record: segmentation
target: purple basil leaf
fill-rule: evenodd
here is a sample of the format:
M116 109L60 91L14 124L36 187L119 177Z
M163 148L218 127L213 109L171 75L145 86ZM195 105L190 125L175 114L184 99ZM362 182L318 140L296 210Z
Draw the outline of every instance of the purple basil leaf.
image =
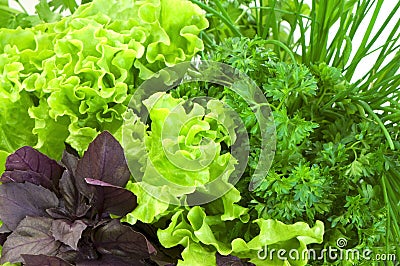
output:
M93 240L97 249L99 253L106 254L117 255L132 260L137 260L149 259L151 255L156 253L155 249L152 245L146 238L144 235L138 232L134 231L131 227L123 225L117 220L113 220L108 223L102 226L97 229Z
M120 187L114 186L102 181L94 179L86 178L85 181L96 188L95 203L99 213L107 212L116 215L120 216L124 216L128 213L132 211L137 205L137 199L135 195L130 191Z
M40 185L48 189L53 190L53 184L51 180L47 177L42 174L40 174L30 170L14 170L12 171L5 171L1 177L0 182L6 183L13 182L19 183L28 182L32 183L36 185Z
M82 194L90 200L93 196L94 191L89 188L84 180L80 177L76 175L79 158L76 156L66 151L64 151L63 156L61 161L64 166L66 167L70 174L72 179L71 182L73 182L77 190Z
M10 233L0 233L0 245L2 246L6 240Z
M71 263L75 263L77 258L79 254L80 253L67 245L61 245L56 256L59 258Z
M89 145L88 149L78 163L75 176L82 179L89 178L100 180L115 186L124 187L128 181L130 176L129 170L127 165L122 147L116 139L108 132L104 131Z
M18 262L24 262L20 254L43 255L55 256L61 244L61 242L55 240L50 231L52 223L52 218L36 217L27 217L22 220L12 234L8 237L3 246L2 255L0 263L11 262L13 263Z
M0 218L9 230L14 230L21 220L28 216L47 216L46 209L57 207L59 203L58 199L54 193L47 189L30 183L7 183L0 186Z
M87 213L91 206L87 204L87 198L85 198L83 194L79 192L77 180L71 175L69 170L65 170L59 184L61 193L63 197L64 201L65 208L67 209L70 214L76 217L83 217ZM90 189L85 182L86 190L87 194L91 194L93 198L94 189L92 193Z
M75 156L76 155L70 153L66 151L64 151L61 161L62 164L74 175L76 171L77 166L79 159L79 157Z
M157 228L153 225L148 224L137 221L132 228L137 231L145 235L148 240L152 243L154 243L155 249L156 247L157 253L151 256L151 260L159 265L176 265L172 263L177 262L177 259L182 259L181 254L184 248L180 246L176 246L172 248L166 248L162 246L159 242L157 235Z
M65 142L64 141L65 148L65 152L66 152L78 158L79 158L79 154L77 150L76 150L69 144Z
M217 265L218 266L240 266L251 265L255 265L251 263L242 262L238 257L232 255L224 256L221 255L217 253L216 257Z
M127 262L122 259L115 256L109 255L105 255L103 256L97 260L89 260L77 262L76 266L142 266L147 265L143 262L139 261L133 261Z
M3 222L2 226L0 226L0 232L1 234L5 233L9 233L12 231L9 229L8 228Z
M75 217L71 217L71 214L65 208L61 207L55 207L57 208L52 208L46 209L46 211L49 215L51 217L54 219L70 219Z
M51 228L52 233L55 239L71 247L75 250L79 249L78 248L78 243L82 235L82 232L86 229L87 225L83 222L79 220L77 220L73 222L71 222L67 220L63 220L57 219L59 220L53 220Z
M21 256L25 262L24 265L27 266L71 266L73 265L59 258L54 256L38 255L34 255L22 254Z
M6 171L12 171L16 170L25 171L31 171L38 174L40 177L40 179L46 178L53 183L55 190L57 187L58 181L61 176L64 169L54 160L50 159L50 158L29 146L26 146L19 149L14 153L8 156L6 162ZM39 183L43 186L47 185L45 184ZM40 181L39 179L35 184Z

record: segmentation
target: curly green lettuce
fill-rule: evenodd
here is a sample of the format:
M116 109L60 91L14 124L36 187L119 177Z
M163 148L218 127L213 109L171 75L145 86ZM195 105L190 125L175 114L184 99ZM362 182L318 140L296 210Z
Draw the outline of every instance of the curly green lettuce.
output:
M98 133L106 129L116 135L122 125L123 119L130 97L140 83L165 66L171 66L179 62L190 60L197 52L203 50L203 43L198 36L200 31L208 27L204 12L197 6L186 0L148 0L144 1L128 0L116 1L96 0L88 4L80 6L73 15L63 18L60 22L40 24L32 28L4 29L0 30L0 137L0 153L9 153L24 145L31 145L53 158L60 159L65 141L81 154Z
M167 228L158 231L158 237L162 245L168 248L180 245L184 247L182 254L183 260L178 260L178 265L194 265L199 262L203 265L216 265L215 258L216 251L222 255L233 255L243 259L248 260L256 265L284 265L303 266L307 264L307 256L301 256L306 253L308 244L317 243L322 243L324 228L322 221L317 221L314 226L310 228L307 224L303 222L287 225L276 220L268 219L260 219L250 222L242 219L243 215L248 209L242 208L242 213L235 216L225 216L231 207L240 207L234 204L229 207L225 206L225 213L215 215L206 215L210 210L206 207L197 206L187 210L182 210L178 211L172 216L171 221ZM276 252L268 252L268 250L285 250L285 254L294 253L299 254L299 258L293 259L283 260L278 257ZM260 232L256 235L252 235L251 240L247 241L243 238L247 236L242 232L251 233L246 229L256 224L254 230ZM225 202L230 200L231 195L228 194L223 197L221 201Z
M202 206L188 207L180 207L172 206L158 200L141 189L138 183L130 182L126 188L138 194L138 206L136 210L124 217L123 221L133 224L139 219L148 222L160 221L168 225L163 229L159 229L157 235L160 242L165 248L171 248L179 246L183 247L182 259L178 261L178 265L216 265L216 254L227 255L233 255L258 265L283 265L303 266L307 264L307 245L315 243L323 243L324 225L318 220L312 228L305 222L298 222L294 224L285 224L279 221L271 219L259 219L251 221L248 213L249 209L243 207L238 204L241 198L240 193L236 188L232 188L229 192L216 201ZM286 254L299 254L299 259L286 261L277 257L277 252L268 253L272 250L285 250ZM164 192L158 190L159 194Z
M235 168L236 160L229 152L225 151L223 147L230 147L236 138L235 132L229 132L228 128L234 128L234 120L218 105L216 100L209 101L205 107L195 102L190 110L186 110L184 100L174 98L168 94L159 92L153 95L143 102L149 111L149 117L151 121L151 130L147 128L131 110L125 115L126 121L123 128L125 153L133 176L136 180L141 182L139 188L137 184L132 185L138 194L143 190L158 195L160 201L177 205L191 199L185 197L195 192L199 192L211 195L222 195L232 187L228 180ZM141 212L139 208L136 212L148 216L148 212ZM142 221L153 221L139 215Z

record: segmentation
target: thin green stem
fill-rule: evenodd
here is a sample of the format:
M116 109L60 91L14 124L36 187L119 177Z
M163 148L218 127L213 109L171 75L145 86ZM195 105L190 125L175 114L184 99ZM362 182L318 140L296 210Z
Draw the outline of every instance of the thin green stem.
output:
M395 149L393 141L390 136L390 135L385 126L381 120L373 111L367 103L361 100L356 100L367 112L370 116L371 115L378 124L383 132L388 142L390 149L393 150Z
M399 122L400 120L400 112L395 113L391 114L390 114L383 117L382 120L383 122L390 121L395 122Z
M262 13L264 13L262 8L261 7L263 7L263 0L259 0L260 5L260 9L261 8L258 13L259 13L258 22L258 35L263 37L265 40L263 29L262 27L263 23L263 18L264 14Z
M377 19L380 10L383 3L383 0L378 0L378 2L372 15L372 17L369 23L366 31L361 42L360 46L355 55L352 61L352 64L346 73L346 78L350 81L355 71L355 69L358 64L364 56L367 51L368 51L367 44L367 43L372 31ZM372 1L375 2L377 1Z
M296 61L293 53L285 44L280 41L274 40L267 40L264 42L269 43L270 43L278 46L285 50L288 55L289 55L291 59L294 64L297 64L297 61Z
M27 10L25 8L20 2L19 0L15 0L15 1L21 8L25 14L28 14Z
M309 16L297 13L295 13L285 10L277 8L269 7L248 7L251 9L269 10L273 10L279 13L290 15L296 15L296 16L310 20L311 20L311 16L310 18ZM301 1L302 4L304 0Z
M234 24L236 24L243 18L246 13L246 10L243 10L242 12L237 18L234 22Z
M214 1L218 9L221 13L230 23L230 24L234 24L233 23L230 17L226 11L225 9L220 2L221 1L216 0Z
M0 10L6 11L6 12L14 14L18 14L22 12L18 10L15 10L15 9L5 6L0 6Z
M271 5L268 14L265 15L266 19L266 21L262 34L262 38L266 40L269 35L270 31L271 28L272 32L272 39L277 40L279 39L278 24L279 23L277 19L276 20L275 12L276 0L272 0L272 3L269 2L267 3ZM277 49L276 52L279 52ZM259 11L262 12L262 10ZM264 16L264 15L265 14L261 15Z
M200 31L200 36L203 41L211 47L215 47L216 44L214 42L208 35L206 32L202 31L201 33Z
M189 0L192 2L196 4L203 9L208 12L218 17L223 23L233 32L236 37L238 37L242 36L242 35L235 25L230 21L230 19L224 16L219 12L213 8L197 0Z

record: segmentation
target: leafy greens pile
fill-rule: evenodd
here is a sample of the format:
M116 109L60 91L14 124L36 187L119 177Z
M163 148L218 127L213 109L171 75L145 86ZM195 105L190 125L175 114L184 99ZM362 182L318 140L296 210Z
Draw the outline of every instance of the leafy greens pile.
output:
M241 199L240 192L227 181L234 169L235 159L229 152L222 153L221 143L225 141L228 148L234 140L235 135L229 135L213 118L227 125L234 122L221 108L216 107L213 100L208 101L206 109L195 103L189 111L182 106L183 98L173 98L170 94L156 93L144 102L150 113L151 124L147 126L132 112L127 113L125 118L130 122L124 124L124 133L130 138L126 147L128 161L143 173L140 182L129 182L126 188L138 196L138 207L121 220L133 224L138 220L147 223L151 223L160 228L157 233L160 242L166 249L183 245L182 258L177 265L195 265L201 261L202 265L215 265L217 257L231 255L259 265L270 263L277 265L285 265L276 255L258 259L258 254L266 245L272 248L289 250L294 249L301 255L310 243L321 243L324 229L323 224L318 220L311 229L307 223L301 222L290 225L271 219L258 219L250 220L249 209L238 204ZM209 165L200 171L190 171L172 164L170 159L166 158L161 133L168 135L177 128L183 130L176 144L181 144L179 151L173 154L179 159L183 159L178 155L195 157L201 146L198 139L207 135L218 148L216 154L205 154L214 159ZM177 206L181 199L190 201L190 194L197 189L204 193L217 193L226 186L230 188L222 197L201 206ZM222 173L221 182L214 184L215 190L201 186L217 178ZM304 265L307 259L289 261L293 265ZM170 114L173 125L167 121ZM156 177L161 174L164 179ZM132 175L138 175L137 170ZM171 181L165 185L165 180ZM182 121L183 126L179 126Z
M127 181L126 168L121 181L109 180L115 165L109 169L106 176L88 173L96 168L83 165L102 165L94 157L117 150L115 142L108 152L104 138L111 138L103 133L92 145L88 145L100 131L108 130L117 136L122 123L122 115L126 110L130 95L139 84L159 69L190 59L195 53L203 49L203 42L196 36L209 25L202 10L186 1L151 1L139 2L125 1L113 2L97 0L90 4L81 6L72 16L64 18L58 22L39 24L32 28L5 29L1 31L1 124L1 154L4 162L8 154L5 172L2 178L2 218L5 230L13 232L4 239L2 262L51 263L93 263L125 263L129 260L148 260L156 249L148 243L146 251L139 246L148 241L129 227L109 218L110 213L122 217L135 207L136 197L128 191L121 188ZM250 236L245 240L239 228L226 239L220 237L216 231L237 222L242 228L249 227L247 209L235 204L241 197L234 188L222 199L207 208L197 207L190 209L180 208L167 204L163 212L153 206L163 205L142 191L140 186L130 181L127 188L133 191L138 190L138 213L146 216L143 220L149 223L161 217L168 227L158 233L161 244L168 248L183 245L182 259L179 264L192 265L206 256L206 263L224 263L228 260L238 261L232 254L248 259L255 258L260 248L269 243L288 248L294 244L301 251L310 243L322 241L323 225L319 222L313 229L304 223L287 225L271 220L259 220L252 229L258 237L252 240ZM207 179L202 173L197 175L205 182L213 179L228 165L230 170L224 174L226 180L233 169L234 158L225 152L212 166ZM63 163L66 170L54 161L33 149L26 146L9 155L14 150L24 145L31 145L55 159L60 159L65 141L80 154L88 150L80 161L64 152ZM21 157L28 165L11 165L13 157ZM129 247L125 252L119 242L120 236L129 237L125 241ZM146 141L154 141L153 147L157 148L156 126L152 126L155 133ZM186 224L187 231L181 236L174 233L180 226ZM13 211L19 215L11 215L7 202L18 202ZM216 138L224 135L220 128L211 126ZM128 222L137 224L135 212L126 218ZM208 219L219 221L214 229L208 226ZM36 203L29 204L35 194L43 194ZM276 231L288 230L287 234L278 237ZM32 207L27 211L21 207L25 203ZM43 230L31 230L32 223ZM196 238L202 230L207 236ZM183 14L173 15L177 11L186 10ZM175 105L178 101L166 98ZM229 142L227 138L215 140ZM41 169L46 166L56 170ZM206 129L205 133L209 136L211 131ZM205 122L194 120L194 124ZM114 203L115 197L122 199ZM122 169L115 169L117 174Z
M324 246L312 245L315 250L321 250L326 246L337 247L337 240L343 238L348 240L346 248L352 248L361 251L368 248L375 253L397 254L398 246L395 240L390 240L387 231L393 226L395 234L397 225L388 215L390 210L382 205L388 192L392 199L392 204L398 205L397 186L399 163L399 141L396 137L392 140L396 148L392 150L391 145L373 115L366 115L368 106L359 96L350 96L332 101L332 97L345 91L350 85L343 76L340 70L322 63L307 67L301 64L281 62L274 53L267 49L268 41L257 38L228 38L213 53L212 59L231 64L245 72L262 87L273 111L277 134L277 149L272 167L258 188L253 192L247 191L248 181L245 177L251 175L253 167L258 159L257 148L251 152L248 167L241 182L236 186L242 195L241 204L251 206L250 219L262 218L266 219L273 218L288 223L303 221L311 223L316 219L324 221L326 231L324 235ZM255 118L243 100L229 90L220 87L220 97L240 113L250 135L251 146L259 147L259 136ZM397 136L398 124L389 123L384 127L393 136ZM215 91L204 88L202 92L190 91L191 95L213 95ZM328 257L323 260L329 265L340 265L344 260L331 261ZM390 191L384 182L394 185L394 191ZM398 208L394 207L392 215L398 214ZM364 258L360 257L357 262L362 264ZM315 265L320 265L321 261L314 261ZM179 92L184 95L185 90Z
M0 18L0 24L9 27L0 31L0 172L4 172L0 180L0 218L3 224L0 243L4 243L1 260L34 265L108 265L323 265L370 265L371 261L361 258L334 260L321 251L326 247L337 247L339 239L346 239L345 249L400 255L399 238L400 141L398 135L400 123L399 52L385 67L384 58L395 53L400 35L394 28L369 73L353 83L349 83L364 55L369 54L385 25L374 36L370 36L383 0L362 1L328 0L314 1L312 8L298 0L271 1L229 0L204 1L196 0L93 1L78 8L74 1L41 1L37 7L38 16L11 15ZM182 84L168 93L155 93L143 102L149 113L149 122L127 108L129 101L140 84L162 68L192 59L199 51L201 59L225 63L248 75L262 90L272 109L277 133L276 153L272 166L252 192L248 188L260 156L262 130L254 113L243 98L224 86L195 82ZM230 107L247 130L250 147L247 165L239 182L234 186L228 182L238 165L239 158L230 150L238 136L230 131L239 124L219 102ZM325 256L312 261L306 258L282 260L278 256L262 253L266 248L303 254L311 247ZM352 38L375 3L374 13L360 47L351 61ZM196 206L185 205L195 192L205 195L218 194L220 188L228 188L221 198ZM205 104L184 105L185 100L198 96L214 98ZM333 41L329 44L331 28L337 21L341 28L333 34ZM193 171L198 161L211 161L206 167ZM70 9L72 16L63 18L56 12ZM388 23L400 8L399 2L384 23ZM0 0L0 15L9 11ZM123 144L131 176L118 140ZM207 186L221 176L217 186ZM293 37L298 29L301 33L300 40Z
M265 92L273 109L278 133L277 151L273 169L255 194L243 195L245 204L252 200L258 216L279 218L284 221L321 219L327 227L323 247L336 247L336 241L340 238L348 240L346 248L358 249L360 253L366 249L373 250L373 254L392 254L390 261L374 262L378 265L396 265L400 256L400 211L399 207L400 165L399 159L400 93L399 59L400 23L399 18L400 2L380 0L355 0L313 1L311 6L300 0L255 1L251 0L224 0L206 1L191 0L206 10L210 26L202 36L206 49L202 56L228 63L249 74ZM323 261L316 261L314 265L348 265L356 263L369 266L372 261L339 259L329 260L326 255ZM243 117L251 129L256 130L251 113L227 93L224 97L234 99L231 103L240 112L247 112ZM277 59L284 63L272 64L267 47L273 50ZM197 95L196 90L190 89L187 93ZM202 94L215 95L215 90ZM312 74L313 78L307 78L304 74ZM252 154L257 155L258 151L254 150ZM316 86L308 83L315 82Z
M29 145L54 158L60 159L65 141L81 154L99 132L107 130L114 134L122 126L122 117L134 88L153 73L167 66L188 60L197 52L203 49L203 43L197 36L208 24L203 11L195 5L183 0L165 1L108 1L98 0L89 4L80 6L73 15L65 18L58 22L39 24L32 28L2 29L0 33L0 137L0 160L2 165L7 155L22 146Z
M229 64L246 73L260 86L267 98L273 111L277 135L276 151L272 167L255 191L248 192L249 178L258 162L260 142L260 129L255 116L244 100L228 88L198 84L191 84L178 87L173 93L176 97L207 96L220 99L230 105L241 117L249 134L251 149L247 168L242 178L235 187L240 193L238 204L249 209L250 220L263 219L277 219L285 223L304 222L311 224L317 219L323 221L325 225L324 241L322 245L310 245L315 250L322 250L327 247L337 248L338 239L348 240L346 248L362 251L368 249L376 253L396 254L398 250L397 242L388 236L387 231L392 229L395 235L397 225L388 215L398 215L398 189L396 185L398 181L399 159L397 133L399 125L395 123L387 123L384 128L393 136L391 140L396 148L391 150L391 145L374 116L368 113L368 106L360 96L352 96L331 100L336 95L341 94L351 86L339 69L331 67L324 63L314 64L309 67L302 64L281 61L276 54L269 49L269 42L260 38L227 38L210 52L210 59ZM326 264L340 265L348 262L340 259L333 261L327 256L320 260L308 262L314 265ZM393 212L382 204L390 195ZM370 263L362 257L353 259L358 263ZM391 188L384 183L389 181Z

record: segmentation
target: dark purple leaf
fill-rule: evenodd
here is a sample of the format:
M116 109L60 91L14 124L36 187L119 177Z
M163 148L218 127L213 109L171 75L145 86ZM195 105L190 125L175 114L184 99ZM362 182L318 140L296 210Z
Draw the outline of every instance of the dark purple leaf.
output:
M22 254L21 256L25 262L24 265L27 266L71 266L73 265L59 258L54 256L38 255L34 255Z
M67 245L61 245L56 256L68 262L72 263L76 262L76 260L79 254L80 253Z
M127 262L122 259L115 256L109 255L105 255L100 258L96 260L91 260L81 261L76 264L78 266L142 266L147 265L143 262L139 261L133 261Z
M36 217L27 217L22 220L18 226L14 231L7 239L3 246L2 255L0 262L4 263L8 261L14 263L23 261L21 254L42 255L55 256L61 244L61 242L55 240L50 231L52 222L52 218Z
M79 252L79 253L75 261L76 262L91 260L95 260L99 259L99 255L92 240L94 232L92 227L90 227L90 230L84 231L81 239L78 244Z
M6 240L10 233L0 233L0 245L2 246Z
M183 246L176 246L172 248L166 248L161 245L158 240L157 233L158 228L153 225L144 223L140 222L142 221L137 221L132 228L136 231L141 233L145 235L148 241L154 244L155 249L156 247L157 253L151 256L151 260L159 265L175 265L174 263L178 259L182 259L181 254L183 250Z
M74 177L71 175L69 170L65 170L59 184L61 193L63 197L64 201L65 207L72 216L77 217L83 217L87 213L91 206L87 204L89 200L81 193L77 187L78 185ZM85 182L86 190L88 195L93 194L94 190L90 193L90 189ZM92 198L93 196L89 197Z
M61 161L62 164L74 175L76 171L77 166L79 159L79 157L75 156L76 155L70 153L66 151L64 151Z
M79 158L79 154L77 150L76 150L69 144L65 142L64 141L65 148L65 152L66 152L78 158Z
M59 220L53 220L51 228L52 233L55 239L71 247L76 250L78 249L78 243L82 235L82 233L87 227L87 225L83 222L79 220L72 222L66 220L62 220L58 219Z
M132 211L137 205L137 199L135 195L130 191L120 187L114 186L102 181L94 179L86 178L86 182L96 188L95 204L97 208L100 213L107 212L119 216L123 216Z
M0 218L9 230L14 230L21 220L28 216L47 216L46 209L57 207L59 202L55 194L49 190L40 186L35 185L31 183L7 183L0 186Z
M97 249L100 253L105 254L117 255L128 259L137 261L145 259L149 259L151 255L156 253L156 250L143 234L135 231L130 227L123 225L117 220L113 220L108 223L98 228L94 236L94 242Z
M32 183L36 185L40 185L48 189L52 190L54 189L52 181L47 177L42 174L37 173L33 171L29 170L23 171L25 170L15 170L11 171L5 171L1 177L0 182L6 183L13 182L19 183L28 182Z
M63 156L61 161L65 167L66 167L70 174L72 179L69 181L71 182L75 185L76 189L82 194L90 200L93 196L94 191L90 190L83 178L80 177L76 175L79 158L72 154L67 152L68 151L64 151Z
M128 181L130 176L129 170L127 165L122 147L114 137L108 132L104 131L89 145L88 149L78 163L75 175L83 180L86 178L90 178L100 180L115 186L124 187Z
M72 215L64 208L62 207L55 207L57 208L52 208L46 209L46 211L49 215L51 217L54 219L69 219L74 218L70 216Z
M19 149L14 153L8 156L6 162L6 171L12 171L16 170L25 171L30 171L38 174L36 177L32 175L31 177L34 178L40 177L40 179L33 183L36 184L46 178L54 185L54 188L57 188L57 185L60 178L64 169L54 160L50 159L50 158L29 146L26 146ZM43 186L46 186L47 182L43 183L39 183ZM26 181L31 181L27 180L23 180Z
M0 227L0 232L1 234L6 233L10 233L11 231L11 230L7 228L7 226L3 223Z
M223 256L217 253L216 257L217 265L218 266L237 266L254 265L254 264L241 261L238 257L230 255L226 256Z

